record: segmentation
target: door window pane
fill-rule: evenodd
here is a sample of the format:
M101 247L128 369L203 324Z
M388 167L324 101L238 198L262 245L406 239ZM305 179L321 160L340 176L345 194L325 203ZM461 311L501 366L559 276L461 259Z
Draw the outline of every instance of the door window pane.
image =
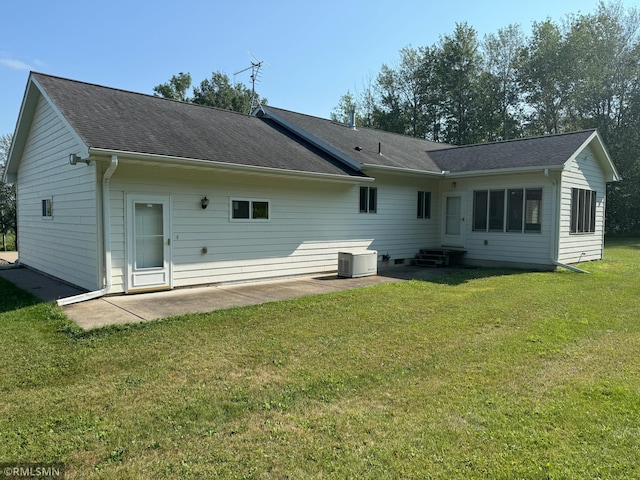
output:
M135 268L152 268L163 267L164 261L164 242L163 219L163 204L139 203L135 203Z
M446 212L446 220L445 233L448 235L461 235L461 198L457 196L453 196L451 197L447 197Z

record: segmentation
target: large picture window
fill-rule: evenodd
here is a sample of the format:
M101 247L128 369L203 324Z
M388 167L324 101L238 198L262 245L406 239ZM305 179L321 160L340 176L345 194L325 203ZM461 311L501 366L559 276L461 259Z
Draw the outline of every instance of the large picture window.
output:
M268 221L270 218L270 202L267 200L231 199L231 220L238 221L249 221L253 220L260 221Z
M596 224L596 201L597 195L596 191L584 189L573 188L571 200L571 218L570 233L594 233Z
M474 191L473 204L473 231L496 232L525 233L535 233L541 231L541 217L542 189L538 188L516 189L486 190Z
M360 187L359 204L359 209L360 213L377 213L377 188L373 187Z

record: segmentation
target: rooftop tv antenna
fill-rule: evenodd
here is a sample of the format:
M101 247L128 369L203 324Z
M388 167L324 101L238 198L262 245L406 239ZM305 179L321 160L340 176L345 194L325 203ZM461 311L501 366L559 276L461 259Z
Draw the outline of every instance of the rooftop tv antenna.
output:
M234 73L234 76L245 72L251 69L251 75L250 75L252 87L252 92L250 108L249 114L251 114L256 106L261 106L259 99L256 99L255 88L255 84L260 82L261 68L265 62L257 59L250 51L249 54L253 59L250 66Z

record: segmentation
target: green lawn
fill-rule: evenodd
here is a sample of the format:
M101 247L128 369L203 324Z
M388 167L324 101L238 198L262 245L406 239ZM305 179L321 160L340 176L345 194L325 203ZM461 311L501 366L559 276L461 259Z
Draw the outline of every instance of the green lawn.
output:
M129 327L110 328L84 333L74 327L54 305L43 304L4 281L0 282L0 362L0 462L64 462L68 478L306 478L569 479L640 478L640 239L610 241L603 261L581 265L592 274L470 270L432 282L405 282L263 305L162 320Z

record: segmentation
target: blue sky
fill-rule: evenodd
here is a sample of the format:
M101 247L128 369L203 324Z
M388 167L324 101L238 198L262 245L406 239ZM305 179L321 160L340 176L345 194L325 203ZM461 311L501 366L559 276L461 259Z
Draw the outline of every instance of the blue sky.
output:
M0 134L13 133L30 70L127 90L151 94L153 87L180 72L190 72L195 84L219 70L233 78L234 73L250 65L252 58L249 53L266 62L257 90L272 105L326 118L345 92L361 89L366 78L374 78L383 63L393 65L401 48L410 45L416 47L433 44L443 35L452 34L456 23L467 22L483 36L511 23L520 24L527 33L532 22L546 19L561 20L569 13L589 13L595 11L598 0L499 0L493 1L371 0L273 1L137 0L3 0L0 9L2 18L0 30ZM250 85L249 71L234 78ZM624 0L629 7L636 2Z

